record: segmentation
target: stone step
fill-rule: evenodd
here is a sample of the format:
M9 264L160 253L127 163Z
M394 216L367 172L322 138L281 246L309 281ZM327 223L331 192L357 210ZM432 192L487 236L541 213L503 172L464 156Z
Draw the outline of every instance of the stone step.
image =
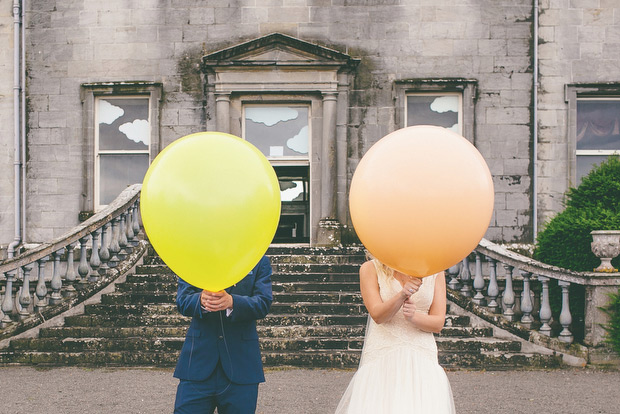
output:
M159 337L184 337L187 330L187 324L177 326L151 326L117 327L79 326L42 328L39 332L39 338L64 338L97 337L102 338L125 337L140 337L144 338ZM294 325L288 326L259 326L257 328L260 338L292 338L316 336L330 337L363 337L365 332L365 325L345 325L311 326ZM436 336L438 342L444 337L453 339L457 337L464 338L487 338L492 337L492 328L453 327L443 329L441 333Z
M332 273L320 272L294 273L289 272L287 273L274 273L272 276L272 283L275 289L276 286L287 286L299 284L303 286L313 286L325 284L335 287L342 286L346 290L359 292L359 275L351 273L340 273L336 272ZM177 276L172 273L157 273L144 271L144 273L137 273L128 275L125 284L129 286L140 285L141 290L148 290L149 285L155 290L165 289L176 290ZM128 287L122 289L131 289Z
M148 316L138 315L77 315L69 316L65 318L65 326L70 327L128 327L161 326L171 326L175 327L180 326L188 327L191 319L177 313L166 315L150 315Z
M175 367L178 357L178 353L174 352L148 352L122 351L108 352L104 351L82 352L5 352L0 352L0 364L20 364L38 366L60 366L125 367L138 366Z
M331 303L310 303L298 302L296 303L272 303L270 312L271 316L285 314L326 315L366 315L366 310L363 304ZM178 314L178 310L176 304L172 303L128 303L116 304L112 303L90 304L85 306L84 313L87 315L140 315L146 316L155 315L169 315Z
M323 315L366 315L367 313L366 309L363 304L320 303L300 302L294 303L274 303L271 305L270 314L274 315L287 314Z
M282 367L286 366L316 368L351 368L358 367L361 351L332 351L322 350L320 351L307 351L303 352L285 351L276 352L272 351L262 352L263 364L268 367Z
M144 280L134 281L127 281L123 283L119 283L115 285L116 292L123 293L127 292L132 293L172 293L172 292L176 293L178 284L176 280L172 281L166 281L146 280L146 278L141 278Z
M454 337L493 337L493 328L489 327L477 327L465 326L463 327L444 327L439 335L435 336Z
M335 325L358 326L366 326L367 316L362 314L356 315L322 315L283 314L281 315L268 314L265 318L257 321L257 326L330 326Z
M116 292L102 295L101 300L102 305L143 304L144 305L149 304L175 304L176 298L176 290L172 293L168 292L135 292L128 291L124 292Z
M178 358L178 351L126 351L52 352L29 351L25 352L5 351L0 351L0 364L22 364L44 366L106 366L110 367L121 366L156 366L162 368L175 366ZM473 354L469 353L459 354L452 352L440 351L438 355L439 363L446 369L506 370L513 369L548 369L561 367L560 358L556 356L524 353L500 354L490 353ZM280 367L289 366L315 368L354 368L358 366L361 350L307 350L303 351L262 351L263 362L266 367Z
M359 266L366 260L363 254L358 254L354 255L338 253L320 254L283 254L270 254L268 256L272 265L293 263L298 264L351 264ZM166 266L165 262L157 256L144 257L143 264L148 265Z
M168 303L164 304L90 304L85 306L84 311L84 315L111 316L124 316L128 315L137 316L155 316L178 315L179 314L176 304L172 303Z
M512 340L506 340L495 338L475 337L477 338L456 338L441 336L437 336L436 341L438 348L443 351L448 351L456 353L477 353L485 351L504 352L520 352L522 347L521 342Z
M365 249L360 246L336 247L315 247L295 245L271 245L265 254L270 257L277 255L286 255L290 256L305 255L338 255L345 254L350 256L357 257L361 260L365 260Z
M354 338L363 337L365 332L365 326L355 325L340 325L318 326L304 326L300 325L282 326L264 326L258 325L257 330L260 338L278 338L289 339L311 337L325 337L348 338Z
M481 352L481 354L446 352L439 352L439 361L442 366L447 369L500 370L527 369L544 369L559 368L562 366L561 357L552 355L545 355L534 353L516 353L494 352Z
M56 327L42 328L39 332L39 338L86 338L90 337L99 338L121 338L136 337L145 338L168 337L185 337L187 330L187 325L181 326L153 326L121 327L80 326L64 327Z
M273 297L273 304L291 304L300 302L321 304L328 303L353 304L362 304L363 302L360 293L340 292L274 292ZM102 295L101 303L106 305L135 304L174 304L176 300L176 290L172 293L135 291L124 289L121 291Z
M310 291L314 292L318 291L341 292L350 292L359 293L359 282L291 282L289 283L283 283L273 284L272 289L275 292L306 292Z
M351 282L359 285L359 275L356 273L320 273L307 272L305 273L274 273L272 276L272 282L277 283L311 282Z
M360 264L313 264L309 263L305 264L297 263L276 263L271 265L274 273L314 273L318 272L335 273L349 273L358 274L359 272Z
M70 353L75 352L101 351L114 352L132 351L141 352L159 351L172 352L179 352L184 342L184 337L164 337L142 338L138 337L120 338L96 338L92 337L80 338L67 337L69 338L37 338L15 339L11 341L10 347L15 351L58 352Z
M344 292L325 292L310 291L306 292L274 292L273 297L274 298L273 303L287 304L303 302L308 303L338 303L363 304L362 296L358 293Z
M358 274L360 265L348 263L341 264L319 263L276 263L271 265L274 273L315 273L319 272L326 273L349 273ZM136 274L163 274L174 275L174 272L165 265L150 265L144 264L136 267Z
M163 278L161 274L141 274L137 275L128 276L127 281L116 285L117 292L132 292L136 293L141 292L176 292L177 288L177 278L173 274ZM304 282L322 283L331 282L350 283L356 285L356 290L359 291L359 276L355 274L345 273L335 273L331 274L321 273L287 273L272 275L272 282L274 285Z

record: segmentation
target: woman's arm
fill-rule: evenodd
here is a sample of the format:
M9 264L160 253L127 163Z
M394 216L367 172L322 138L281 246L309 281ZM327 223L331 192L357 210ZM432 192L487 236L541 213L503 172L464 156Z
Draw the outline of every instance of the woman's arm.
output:
M436 276L435 283L433 300L429 310L428 314L417 312L414 304L408 300L403 304L403 311L405 318L417 327L417 328L428 332L439 333L442 329L445 323L446 307L446 291L445 274L442 272Z
M420 279L414 279L405 283L401 292L384 302L380 297L379 288L376 270L374 265L371 261L367 261L360 267L360 289L364 303L370 315L376 323L380 324L389 320L396 314L403 304L405 300L418 290L421 283Z

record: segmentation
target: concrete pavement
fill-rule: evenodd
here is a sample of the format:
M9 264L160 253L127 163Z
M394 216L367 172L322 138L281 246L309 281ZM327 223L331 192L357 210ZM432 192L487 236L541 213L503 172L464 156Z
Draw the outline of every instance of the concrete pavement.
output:
M48 414L142 414L171 413L177 384L170 369L108 369L64 368L36 369L29 367L0 367L0 386L2 391L0 414L31 413ZM620 413L620 372L595 371L584 369L548 371L501 371L497 372L461 371L448 372L458 413L525 413L548 414ZM266 371L267 382L260 386L258 409L259 414L321 414L333 412L354 371L326 370L281 369Z

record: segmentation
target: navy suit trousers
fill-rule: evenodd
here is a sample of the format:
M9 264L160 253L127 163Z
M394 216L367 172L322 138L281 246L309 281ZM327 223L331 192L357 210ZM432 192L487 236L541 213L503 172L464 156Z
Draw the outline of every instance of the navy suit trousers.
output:
M218 363L216 368L206 381L180 380L177 390L174 413L179 414L213 414L216 407L218 414L254 414L256 410L258 391L258 384L235 384L228 379L220 363Z

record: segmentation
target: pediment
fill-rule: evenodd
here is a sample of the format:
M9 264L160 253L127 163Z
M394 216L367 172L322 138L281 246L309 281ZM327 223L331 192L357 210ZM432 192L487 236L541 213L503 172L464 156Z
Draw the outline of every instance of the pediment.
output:
M326 47L311 43L279 33L275 33L203 56L204 69L217 71L216 68L233 67L274 66L335 66L340 69L344 67L354 68L359 64L359 60L348 55Z

